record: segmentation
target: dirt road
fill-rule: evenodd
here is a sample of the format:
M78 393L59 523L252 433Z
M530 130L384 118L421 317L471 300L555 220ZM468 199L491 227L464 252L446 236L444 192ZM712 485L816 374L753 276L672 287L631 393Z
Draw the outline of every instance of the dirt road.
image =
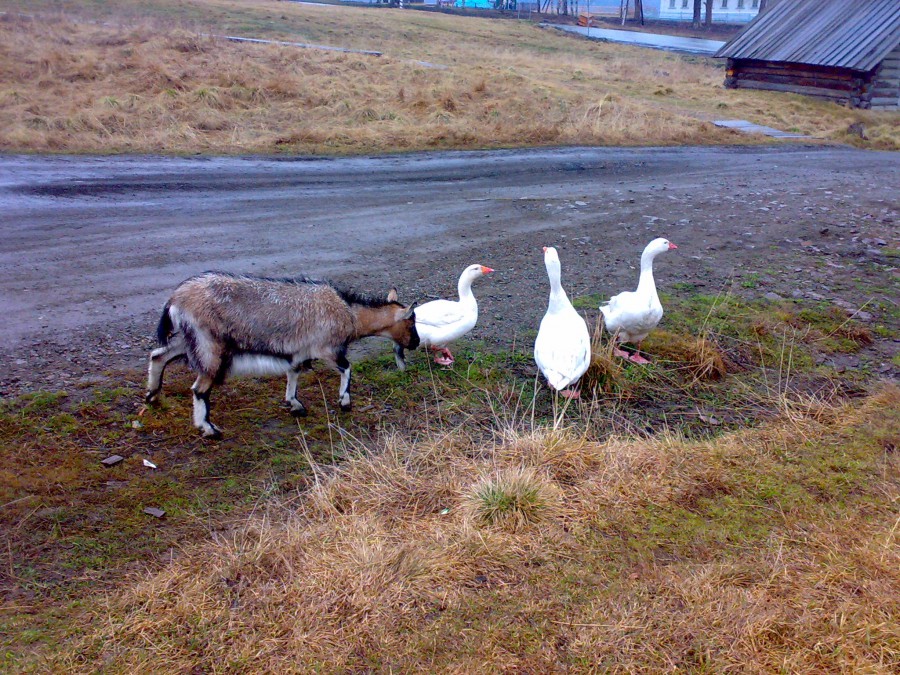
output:
M170 290L187 276L210 268L273 275L307 274L334 278L364 290L383 291L396 284L403 300L453 294L460 269L474 261L492 266L497 274L477 286L482 318L474 336L501 345L538 326L548 293L540 246L557 244L562 259L564 284L571 295L608 294L634 286L639 253L648 239L664 234L679 245L679 251L658 260L657 279L663 291L685 281L708 293L730 287L749 296L777 293L860 306L873 298L896 307L900 155L840 148L791 146L749 148L613 148L423 154L374 158L323 159L0 156L0 345L0 395L37 387L52 388L117 367L142 365L160 309ZM867 357L880 372L891 372L890 351L898 346L889 339ZM867 321L891 323L896 314L874 311Z

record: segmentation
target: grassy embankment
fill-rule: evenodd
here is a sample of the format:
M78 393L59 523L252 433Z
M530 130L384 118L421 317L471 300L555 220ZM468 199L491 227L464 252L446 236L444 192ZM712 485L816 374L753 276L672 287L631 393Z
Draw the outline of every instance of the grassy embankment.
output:
M711 126L711 119L739 118L871 148L900 148L900 122L895 114L856 111L798 96L724 89L722 64L709 59L586 41L523 21L481 19L420 12L228 0L78 2L5 2L8 14L0 19L0 151L227 153L277 152L306 153L364 153L443 148L477 148L567 144L644 145L751 143L759 140ZM227 42L202 36L229 34L383 51L383 57ZM846 134L849 124L863 121L869 140ZM13 14L18 8L33 18ZM447 67L428 68L422 61Z
M824 306L696 296L689 300L667 299L666 326L646 346L657 361L647 369L612 361L606 344L598 344L583 405L559 415L543 387L536 396L528 350L497 355L466 347L453 371L432 371L424 356L416 354L408 372L395 371L389 353L360 365L355 378L356 410L349 417L327 412L337 384L332 373L313 374L301 389L312 415L297 425L278 407L280 380L238 380L216 394L213 411L228 435L219 445L200 441L189 424L189 376L173 369L164 406L142 411L140 373L123 373L123 388L33 394L2 407L4 565L0 565L5 599L0 629L9 668L76 672L241 671L245 672L434 671L467 672L591 670L720 672L737 666L752 671L890 671L900 663L898 533L900 392L889 386L869 388L869 373L838 373L819 363L828 354L858 352L874 338L867 328ZM127 459L104 469L98 461L114 451ZM160 506L168 515L158 521L141 510Z

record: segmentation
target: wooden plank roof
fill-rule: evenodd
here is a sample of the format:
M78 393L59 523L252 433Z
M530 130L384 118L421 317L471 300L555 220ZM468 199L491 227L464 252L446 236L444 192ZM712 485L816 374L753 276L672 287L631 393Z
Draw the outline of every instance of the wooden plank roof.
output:
M900 0L781 0L778 4L759 15L739 34L717 52L716 57L799 63L840 67L863 71L871 70L900 43Z

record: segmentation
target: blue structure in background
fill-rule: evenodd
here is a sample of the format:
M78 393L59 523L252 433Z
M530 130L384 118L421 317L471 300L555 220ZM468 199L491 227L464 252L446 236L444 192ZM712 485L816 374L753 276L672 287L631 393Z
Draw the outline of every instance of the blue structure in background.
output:
M497 3L493 0L456 0L453 6L460 7L471 8L494 9L499 3Z

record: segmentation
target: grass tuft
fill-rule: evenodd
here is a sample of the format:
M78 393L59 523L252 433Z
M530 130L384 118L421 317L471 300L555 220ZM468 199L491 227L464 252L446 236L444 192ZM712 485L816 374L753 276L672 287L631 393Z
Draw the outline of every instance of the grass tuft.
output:
M682 367L694 378L699 381L714 381L723 379L728 371L724 355L712 339L702 336L689 336L677 334L663 329L656 329L648 338L645 344L647 350L659 359L673 362L678 367Z
M556 492L548 481L537 474L533 468L508 468L495 475L483 478L469 488L466 494L465 507L473 521L481 525L491 525L517 532L529 526L547 522L559 514L559 506Z

